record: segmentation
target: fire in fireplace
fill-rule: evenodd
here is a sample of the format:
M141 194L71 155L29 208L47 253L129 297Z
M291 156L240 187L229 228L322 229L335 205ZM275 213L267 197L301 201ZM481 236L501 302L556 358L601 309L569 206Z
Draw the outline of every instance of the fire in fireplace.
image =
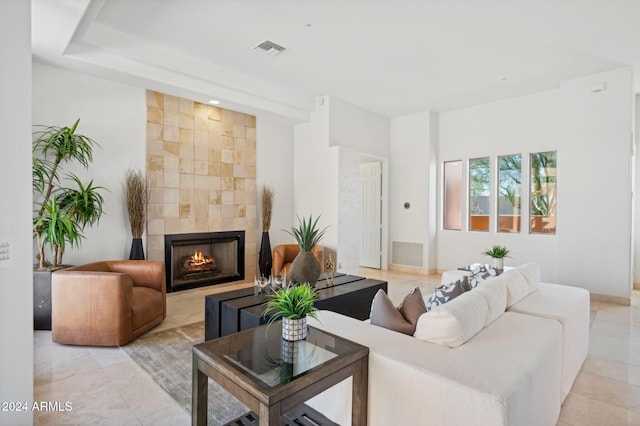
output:
M216 232L206 233L165 235L165 262L167 278L167 292L175 291L240 280L244 280L244 231L231 231L229 232Z

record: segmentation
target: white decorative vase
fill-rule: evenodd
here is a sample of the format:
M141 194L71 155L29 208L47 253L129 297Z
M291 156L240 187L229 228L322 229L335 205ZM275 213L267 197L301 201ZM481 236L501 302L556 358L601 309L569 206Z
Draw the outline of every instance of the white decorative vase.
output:
M494 269L502 271L504 268L504 259L502 258L493 258L493 262L492 266Z
M307 323L306 317L301 319L293 319L283 318L282 323L282 340L293 341L304 340L307 336Z

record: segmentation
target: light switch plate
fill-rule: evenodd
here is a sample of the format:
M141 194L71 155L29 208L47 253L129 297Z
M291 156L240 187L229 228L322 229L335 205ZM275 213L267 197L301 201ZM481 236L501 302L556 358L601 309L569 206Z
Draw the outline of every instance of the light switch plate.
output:
M11 265L12 261L13 253L11 241L9 239L1 238L0 241L0 268L5 268Z

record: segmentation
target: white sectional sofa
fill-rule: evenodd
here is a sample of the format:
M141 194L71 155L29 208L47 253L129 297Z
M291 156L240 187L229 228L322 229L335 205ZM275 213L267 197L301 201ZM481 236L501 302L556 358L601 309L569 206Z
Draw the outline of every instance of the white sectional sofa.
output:
M539 268L533 264L526 264L478 285L488 285L484 292L474 289L420 317L415 335L422 338L413 337L328 311L319 312L318 321L310 320L310 324L369 347L369 379L368 424L373 426L404 425L544 425L555 425L563 402L587 354L589 319L589 292L579 288L539 282ZM349 379L308 401L310 405L341 425L350 425L351 384Z

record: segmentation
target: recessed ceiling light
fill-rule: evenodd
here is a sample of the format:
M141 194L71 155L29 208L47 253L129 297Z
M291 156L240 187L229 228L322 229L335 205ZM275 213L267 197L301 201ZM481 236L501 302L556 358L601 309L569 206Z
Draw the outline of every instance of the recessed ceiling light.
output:
M213 99L208 102L213 105L217 105L220 104L220 101Z

